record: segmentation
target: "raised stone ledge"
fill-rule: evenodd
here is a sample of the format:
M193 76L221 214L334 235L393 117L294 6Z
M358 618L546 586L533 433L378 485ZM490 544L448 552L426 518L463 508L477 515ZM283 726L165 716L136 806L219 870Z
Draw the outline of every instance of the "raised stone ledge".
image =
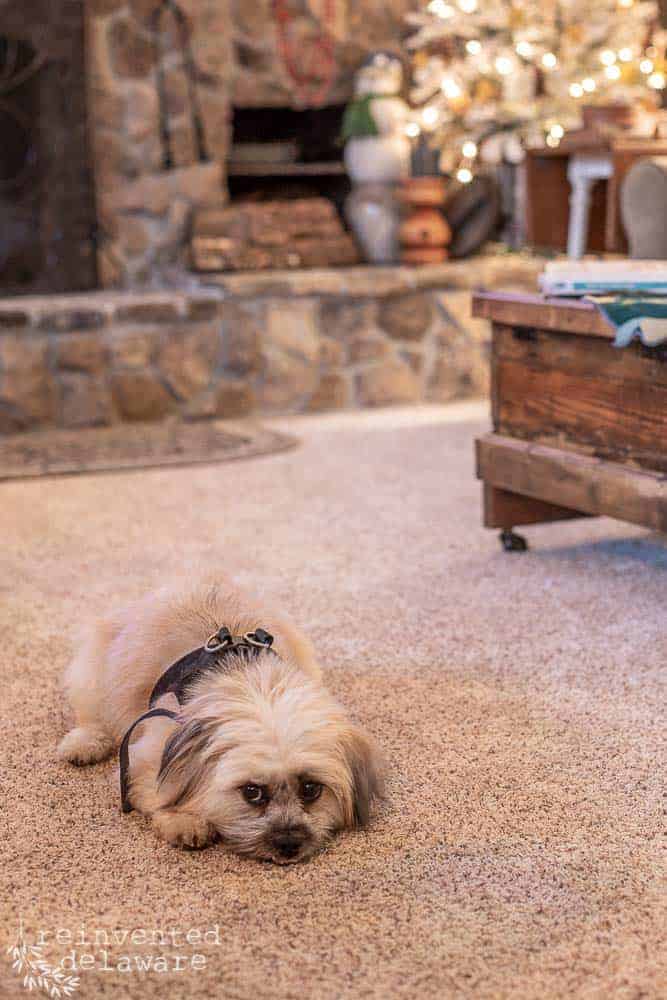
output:
M12 298L0 302L0 327L45 326L52 317L56 326L58 314L68 313L73 316L100 313L91 325L98 326L103 322L122 321L124 310L136 310L135 322L143 309L147 321L155 321L150 315L151 306L157 314L172 310L176 317L187 318L198 310L214 310L214 303L230 298L337 297L383 297L423 290L452 289L537 289L537 278L544 266L544 260L530 254L484 254L474 258L418 268L404 267L367 267L272 271L211 275L198 279L190 276L188 290L175 289L157 292L100 291L77 294Z
M499 287L536 290L538 277L544 266L544 260L529 254L504 253L483 255L469 259L416 268L403 266L383 267L361 267L304 270L289 270L207 276L202 284L234 296L344 296L367 297L396 295L416 291L442 288L475 289L481 288L492 289Z
M115 322L160 322L167 319L189 318L206 303L216 304L224 298L220 291L195 291L187 293L176 291L152 292L117 292L100 290L84 293L19 297L0 301L0 331L12 327L31 327L58 332L99 328Z
M505 254L423 268L363 268L222 275L199 282L189 279L187 288L156 292L95 292L83 294L18 298L0 301L0 434L48 426L85 427L133 420L194 419L262 413L286 413L431 400L440 402L484 395L488 390L489 326L470 316L471 289L481 287L509 290L534 289L542 263L534 258Z

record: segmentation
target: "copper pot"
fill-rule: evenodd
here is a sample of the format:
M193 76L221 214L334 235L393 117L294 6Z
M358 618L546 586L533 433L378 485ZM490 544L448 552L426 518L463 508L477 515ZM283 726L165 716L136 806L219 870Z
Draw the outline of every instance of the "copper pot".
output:
M401 253L401 262L407 265L424 265L441 263L448 259L448 250L444 247L441 246L437 247L403 247Z
M441 212L432 208L418 208L405 218L399 229L399 236L401 244L406 247L444 247L451 241L451 229Z
M431 176L408 178L401 182L398 193L400 201L407 206L413 205L423 207L440 207L444 204L445 192L445 180L441 177Z
M452 232L442 212L445 193L445 183L443 178L435 176L409 178L404 181L399 190L399 198L404 207L404 216L399 229L399 238L401 245L401 261L407 264L426 264L439 263L447 258L447 246L451 240Z

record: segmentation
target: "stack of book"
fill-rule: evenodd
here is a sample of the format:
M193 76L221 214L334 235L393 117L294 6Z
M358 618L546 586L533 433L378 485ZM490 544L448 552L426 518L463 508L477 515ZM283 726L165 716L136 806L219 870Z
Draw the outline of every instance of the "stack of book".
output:
M551 296L571 296L604 295L618 293L628 294L635 297L645 295L667 295L667 261L641 260L627 260L604 261L586 260L582 261L572 260L548 262L539 280L542 293Z

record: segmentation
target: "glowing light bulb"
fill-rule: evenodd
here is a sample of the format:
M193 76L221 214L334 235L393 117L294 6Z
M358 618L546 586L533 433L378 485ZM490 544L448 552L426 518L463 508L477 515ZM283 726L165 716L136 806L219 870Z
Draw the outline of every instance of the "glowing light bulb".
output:
M546 138L546 143L549 147L553 148L557 148L560 143L560 139L555 136L549 133Z
M427 7L428 11L443 19L448 19L454 16L455 12L454 8L443 0L431 0Z
M474 55L478 55L481 51L482 47L480 41L472 39L474 40L469 40L466 44L466 49L469 54Z
M584 91L588 93L593 93L596 89L596 82L592 77L588 77L582 80L581 85Z
M428 127L434 126L438 120L438 111L436 107L432 106L426 106L422 112L422 120L424 125Z
M555 54L551 52L546 52L542 57L542 65L547 69L554 69L557 65L558 60Z
M534 51L533 47L530 42L524 40L519 42L516 46L516 51L518 55L526 59L528 59L532 56Z
M476 0L458 0L458 5L461 11L465 13L472 13L476 11L478 5Z
M508 56L499 56L495 61L495 67L497 72L501 75L509 75L512 71L513 66L512 61Z
M465 158L469 159L473 159L477 156L478 148L475 142L471 140L468 140L462 144L462 154Z
M625 62L630 62L633 57L633 53L631 47L622 47L618 52L618 57L620 61Z
M618 0L618 7L627 9L632 7L634 4L634 0Z
M659 90L665 89L666 83L667 82L665 76L662 72L653 72L648 78L648 84L652 89Z
M613 65L616 61L616 53L609 49L602 51L599 56L600 61L603 65L608 66Z
M450 77L446 77L441 84L441 90L449 100L455 100L462 96L462 90L458 83Z
M473 180L473 175L470 169L464 167L458 170L456 176L458 181L463 184L468 184Z
M652 60L647 58L643 58L640 62L639 66L640 70L643 74L647 75L652 73L654 68L654 64Z
M570 85L569 90L570 95L574 98L581 98L584 93L583 87L578 83L574 83Z
M610 80L618 80L621 75L621 71L619 65L612 65L606 66L605 71L605 76Z
M553 137L559 140L563 138L564 134L564 129L562 125L557 123L551 126L550 133Z
M408 122L405 127L405 134L410 138L416 138L420 133L420 128L418 122Z

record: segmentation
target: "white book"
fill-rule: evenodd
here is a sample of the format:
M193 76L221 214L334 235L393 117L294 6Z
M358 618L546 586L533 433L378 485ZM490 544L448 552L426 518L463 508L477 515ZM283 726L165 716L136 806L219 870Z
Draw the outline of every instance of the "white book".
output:
M554 296L581 296L589 294L605 294L619 292L654 294L667 294L667 261L641 260L625 260L603 261L588 260L578 261L549 261L539 278L540 288L544 294Z

